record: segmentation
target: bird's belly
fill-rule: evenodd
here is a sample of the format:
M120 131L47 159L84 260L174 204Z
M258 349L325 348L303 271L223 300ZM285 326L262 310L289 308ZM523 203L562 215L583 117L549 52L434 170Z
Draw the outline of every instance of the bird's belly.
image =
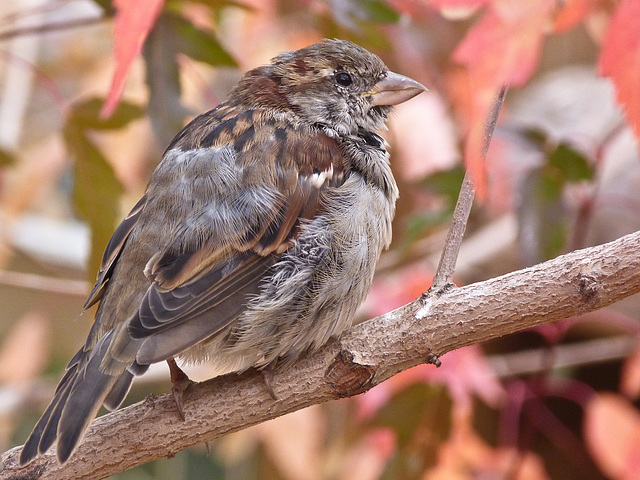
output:
M361 189L348 189L349 194L341 197L338 188L331 200L335 207L331 213L317 217L303 226L296 242L266 274L258 294L249 302L245 311L226 329L184 352L182 357L188 361L210 360L218 374L245 370L251 367L261 368L276 362L292 362L305 351L318 349L333 337L338 337L351 326L357 308L370 290L376 263L383 248L387 247L390 241L393 211L377 189L363 184Z

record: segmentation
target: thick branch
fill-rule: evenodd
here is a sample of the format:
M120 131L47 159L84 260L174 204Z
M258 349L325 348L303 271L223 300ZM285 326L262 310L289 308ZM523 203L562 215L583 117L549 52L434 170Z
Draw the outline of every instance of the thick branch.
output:
M65 466L57 466L52 451L23 469L16 466L19 449L15 448L3 455L0 479L20 478L25 480L42 476L57 479L91 479L102 478L157 458L170 456L183 449L314 404L363 392L403 370L424 362L432 354L440 355L463 346L474 344L534 326L601 308L640 291L640 231L607 244L574 252L542 264L493 279L415 301L399 309L356 326L338 342L331 343L320 351L303 359L285 371L276 370L273 385L278 401L271 400L259 374L253 372L216 378L193 386L185 395L185 421L181 420L175 408L171 395L151 396L144 401L96 420L76 453Z

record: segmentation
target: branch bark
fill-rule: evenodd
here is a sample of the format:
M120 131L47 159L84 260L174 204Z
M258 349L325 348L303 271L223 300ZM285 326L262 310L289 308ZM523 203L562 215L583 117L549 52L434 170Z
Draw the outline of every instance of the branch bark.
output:
M185 421L180 419L170 394L151 396L139 403L96 419L77 452L66 465L58 466L52 451L24 468L17 468L18 446L2 455L0 480L48 478L55 479L93 479L105 477L157 458L170 456L183 449L311 405L364 392L401 371L458 348L484 341L537 325L599 309L640 291L640 231L604 245L576 251L541 264L486 281L422 298L389 313L357 325L340 340L331 343L313 355L306 356L289 369L275 372L273 387L279 400L273 401L264 387L261 375L255 372L220 377L192 386L185 394Z

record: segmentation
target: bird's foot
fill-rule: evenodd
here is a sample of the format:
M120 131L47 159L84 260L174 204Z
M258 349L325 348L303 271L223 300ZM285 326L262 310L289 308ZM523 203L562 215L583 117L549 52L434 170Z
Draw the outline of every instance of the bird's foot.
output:
M264 383L266 388L273 400L279 400L275 393L272 387L272 381L274 377L274 372L275 368L269 365L260 370L262 375Z
M186 374L182 371L173 358L167 360L170 371L170 376L172 384L172 393L179 414L183 421L185 419L183 404L183 395L187 388L193 383Z

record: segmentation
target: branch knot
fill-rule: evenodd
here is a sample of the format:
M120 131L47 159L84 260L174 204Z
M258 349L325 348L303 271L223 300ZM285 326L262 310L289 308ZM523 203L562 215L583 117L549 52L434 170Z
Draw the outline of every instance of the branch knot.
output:
M595 301L602 287L594 276L587 274L582 273L577 276L576 280L578 287L578 291L583 300L587 302L591 302Z
M369 390L373 385L372 381L375 373L374 366L362 365L354 362L354 357L352 353L346 350L341 350L327 369L325 373L325 378L336 394L337 398L342 398L352 396Z

